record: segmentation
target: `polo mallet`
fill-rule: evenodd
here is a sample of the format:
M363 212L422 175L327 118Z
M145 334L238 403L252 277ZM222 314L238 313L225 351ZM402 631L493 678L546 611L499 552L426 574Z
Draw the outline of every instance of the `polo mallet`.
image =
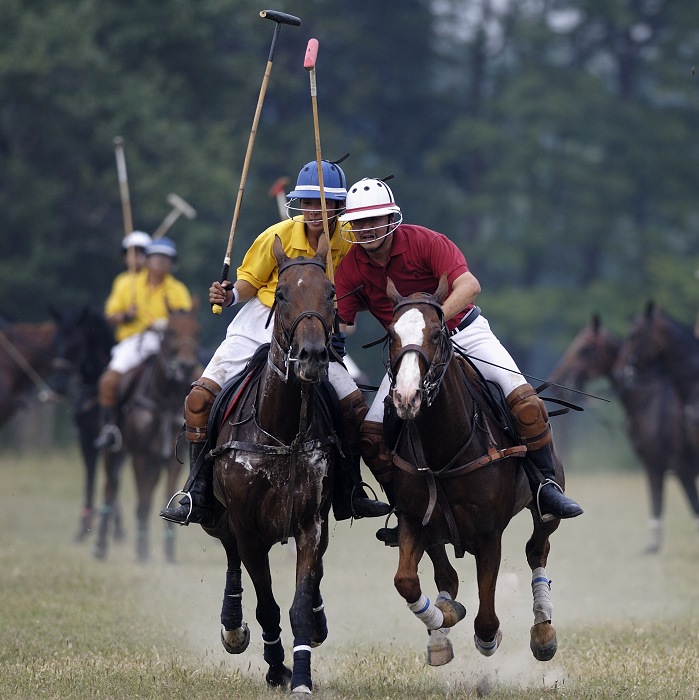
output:
M265 72L262 83L245 156L241 179L230 230L228 243L221 274L220 282L227 280L230 267L232 248L245 186L261 110L265 95L273 62L274 54L281 25L286 24L293 26L301 26L301 20L297 17L281 12L269 10L260 11L260 17L270 19L276 23ZM219 315L223 311L220 304L212 304L212 313Z
M317 91L315 67L319 45L318 39L312 38L308 42L304 62L304 68L309 71L310 83L310 90L312 105L318 177L323 227L328 243L326 266L329 279L334 285L334 275L327 209L325 198L319 126L317 103Z
M181 197L174 193L171 193L167 196L167 200L173 207L169 214L165 217L152 236L153 239L159 239L169 230L179 217L183 215L190 220L196 218L196 210Z
M124 139L120 136L115 136L113 141L117 166L118 178L123 217L124 233L124 237L128 236L133 230L133 224L129 190L125 158L124 147ZM135 259L133 249L130 247L127 251L127 267L132 273L135 269Z
M269 197L275 198L278 208L279 214L282 220L288 218L288 214L286 206L286 187L290 180L288 177L282 177L277 179L268 192Z

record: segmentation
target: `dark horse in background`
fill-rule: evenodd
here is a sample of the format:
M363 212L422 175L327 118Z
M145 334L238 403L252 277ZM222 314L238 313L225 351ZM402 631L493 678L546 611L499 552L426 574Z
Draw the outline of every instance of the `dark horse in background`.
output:
M85 470L84 498L79 528L75 538L78 542L85 540L92 530L94 515L94 500L99 452L93 444L99 433L100 423L98 400L98 384L100 376L109 363L111 349L115 343L113 331L102 313L83 305L60 311L52 307L50 311L56 323L53 368L51 384L55 391L69 398ZM124 534L119 510L115 505L115 539L122 539Z
M22 397L35 387L40 386L40 398L45 399L50 398L47 385L43 385L43 379L50 374L52 366L55 326L53 322L35 323L11 323L0 320L0 427L6 424L23 404Z
M324 641L328 633L320 586L323 573L323 557L328 545L328 515L331 504L333 471L339 458L338 438L320 400L319 384L326 377L329 358L328 345L333 322L333 288L324 271L328 242L322 237L315 257L288 259L278 238L273 247L279 268L279 280L275 295L273 339L259 373L251 375L237 391L237 400L222 423L211 458L215 459L215 490L225 509L216 526L204 528L211 535L219 538L226 550L228 567L222 615L222 642L228 653L242 653L248 645L250 633L242 615L241 561L253 582L257 598L256 617L262 629L265 660L269 666L265 679L270 687L290 685L292 693L311 693L311 649ZM296 590L290 612L293 641L293 672L284 663L284 648L281 641L280 610L273 594L268 551L276 543L285 543L293 537L296 553ZM218 401L212 412L212 433L217 422Z
M551 660L557 649L556 632L551 622L552 607L546 570L550 535L560 526L557 518L543 523L531 503L531 491L521 464L526 448L515 441L513 427L504 424L506 413L496 410L486 397L488 391L472 366L456 354L440 307L449 289L444 275L434 296L420 293L402 298L389 280L387 291L395 306L389 337L391 400L384 425L388 444L395 444L393 481L398 519L399 561L393 584L429 631L428 660L433 666L449 662L454 654L445 632L465 616L465 609L456 600L460 579L446 556L445 544L452 543L457 558L469 551L476 560L479 607L474 622L476 648L486 657L496 652L502 637L495 607L495 593L500 564L503 532L515 514L529 505L533 521L533 533L526 545L526 559L531 569L535 616L530 635L530 649L537 660ZM417 568L425 551L432 560L438 596L434 604L422 592ZM395 428L395 416L403 421ZM557 479L563 479L557 466Z
M552 382L567 385L576 390L583 390L589 382L605 377L620 400L626 416L626 430L632 446L644 468L648 484L651 518L649 523L650 537L645 552L657 553L662 545L664 485L666 473L674 473L679 481L696 520L699 525L699 498L696 482L699 471L699 463L691 458L683 414L683 404L663 362L658 358L633 371L625 371L623 357L627 352L622 339L603 327L598 315L593 315L589 324L580 331L567 348L548 379Z
M122 398L120 427L123 441L123 450L131 456L135 480L137 500L136 508L137 530L136 554L139 561L144 562L150 558L150 518L154 493L162 473L166 474L166 488L169 493L175 490L181 467L176 454L177 439L183 425L183 403L192 382L199 374L198 339L200 327L194 312L175 311L171 314L162 334L160 351L123 377L120 388ZM96 558L103 559L107 556L109 532L114 520L116 499L119 486L119 465L122 455L106 451L104 457L106 479L104 500L94 552ZM175 563L174 530L166 523L165 536L165 558L168 563Z
M696 470L699 465L699 340L695 337L691 328L679 322L662 309L649 302L644 312L636 321L627 337L618 360L618 370L625 377L633 379L658 363L662 364L682 403L682 423L686 433L689 449L689 456Z

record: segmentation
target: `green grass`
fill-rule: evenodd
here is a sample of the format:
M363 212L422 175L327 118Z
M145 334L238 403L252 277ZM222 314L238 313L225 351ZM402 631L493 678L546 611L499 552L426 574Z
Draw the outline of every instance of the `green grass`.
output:
M332 538L326 562L323 588L331 636L313 655L315 697L331 700L363 700L455 698L611 698L699 698L699 595L697 588L699 537L675 482L669 482L667 535L661 554L645 557L646 486L638 472L584 474L578 469L569 474L569 490L585 507L586 515L563 525L553 537L549 566L559 645L558 655L546 665L534 660L528 647L532 619L529 575L522 551L531 528L527 514L517 516L506 532L497 605L504 637L501 649L492 658L481 657L472 646L473 620L477 605L473 560L467 557L457 563L467 618L451 632L457 658L441 669L425 665L425 629L408 611L391 585L397 556L372 539L376 523L332 524ZM265 689L259 625L254 620L255 595L245 576L244 609L253 637L248 651L239 657L225 654L217 637L226 559L219 544L195 527L178 530L178 566L163 564L161 524L153 514L153 563L141 566L135 562L132 478L125 470L123 498L128 540L111 546L107 561L97 562L91 555L92 542L72 543L80 511L81 466L72 451L41 455L2 452L0 466L4 494L0 508L0 641L0 695L3 699L36 698L219 698L247 700L285 695ZM293 589L293 562L289 548L275 548L272 562L288 659L291 637L287 614ZM434 596L429 563L420 566L424 590Z

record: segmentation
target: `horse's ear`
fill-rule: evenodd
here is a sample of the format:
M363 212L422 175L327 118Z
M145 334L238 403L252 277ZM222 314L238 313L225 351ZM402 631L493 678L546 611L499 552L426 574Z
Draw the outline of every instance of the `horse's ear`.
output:
M655 308L655 302L652 300L648 300L645 307L644 314L647 319L651 318L654 312Z
M54 321L59 322L61 321L61 315L60 313L53 304L49 303L47 307L49 313L54 320Z
M594 332L598 333L601 327L601 319L599 313L593 313L591 320L591 327Z
M288 258L285 253L283 247L280 237L275 233L275 239L273 243L273 251L278 267L280 267Z
M436 300L440 304L442 304L448 292L449 287L448 282L448 278L445 272L440 278L439 284L436 291L434 295Z
M325 264L327 260L329 245L327 237L325 234L320 236L316 253L314 257L321 262Z
M403 298L396 289L395 285L391 279L387 277L387 286L386 291L389 298L395 306L402 298Z
M194 295L193 297L192 295L192 313L196 314L199 310L201 305L200 297L198 295Z

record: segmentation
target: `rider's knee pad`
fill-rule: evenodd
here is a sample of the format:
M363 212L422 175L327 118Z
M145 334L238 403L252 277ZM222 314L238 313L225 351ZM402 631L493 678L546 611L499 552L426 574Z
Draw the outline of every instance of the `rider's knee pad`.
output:
M378 482L384 484L393 480L393 460L384 438L382 423L364 421L360 430L360 450L362 458Z
M191 442L202 442L206 441L208 421L212 406L216 397L221 392L221 387L215 382L205 377L201 378L193 383L190 392L185 400L184 409L184 414L186 434L186 439Z
M512 391L507 398L507 404L515 421L519 437L527 446L531 450L541 449L551 442L551 432L548 420L548 414L544 403L530 384L524 384Z

